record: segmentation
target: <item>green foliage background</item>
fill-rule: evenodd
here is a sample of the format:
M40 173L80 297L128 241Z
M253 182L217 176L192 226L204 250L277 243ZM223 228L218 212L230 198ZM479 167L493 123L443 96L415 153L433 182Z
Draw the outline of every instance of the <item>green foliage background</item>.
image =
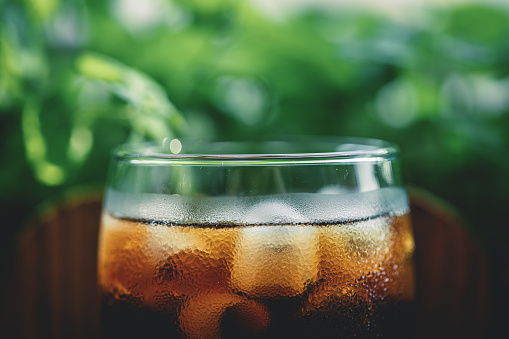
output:
M38 0L0 0L0 203L6 239L11 239L39 204L73 186L104 183L109 155L113 147L126 141L155 140L176 136L217 136L229 138L256 138L283 135L345 135L381 138L401 145L402 166L406 182L427 189L451 203L466 217L479 241L495 252L506 253L504 240L509 234L505 209L509 201L509 18L507 9L479 3L451 7L429 8L414 19L403 21L364 11L330 11L311 9L276 19L263 15L246 2L230 0L162 0L158 18L143 23L125 21L114 8L120 1Z

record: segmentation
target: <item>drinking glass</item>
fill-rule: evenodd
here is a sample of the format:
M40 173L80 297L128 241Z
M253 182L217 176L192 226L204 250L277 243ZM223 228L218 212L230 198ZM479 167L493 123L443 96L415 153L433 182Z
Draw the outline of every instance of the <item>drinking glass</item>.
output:
M101 300L101 324L103 338L148 338L152 337L181 338L292 338L409 337L412 329L414 290L413 240L407 195L401 183L397 146L379 140L352 138L302 138L268 142L212 142L201 140L165 140L161 145L151 144L125 145L114 151L109 173L100 232L98 275Z

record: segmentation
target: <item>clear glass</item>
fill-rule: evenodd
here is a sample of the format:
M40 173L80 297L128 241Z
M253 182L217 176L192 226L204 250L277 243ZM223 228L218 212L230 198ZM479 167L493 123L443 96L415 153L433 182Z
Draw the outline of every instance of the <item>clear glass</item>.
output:
M202 140L166 141L161 144L124 145L114 152L106 191L99 246L99 287L101 295L103 337L135 338L157 336L177 338L278 338L290 336L295 338L408 337L412 328L414 291L413 241L407 195L401 183L396 147L380 140L348 138L310 138L271 142L207 142Z

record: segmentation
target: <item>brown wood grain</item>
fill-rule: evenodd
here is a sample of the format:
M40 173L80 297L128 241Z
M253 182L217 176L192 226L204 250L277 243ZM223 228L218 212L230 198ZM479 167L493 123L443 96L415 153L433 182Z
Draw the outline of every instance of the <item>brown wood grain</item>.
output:
M101 207L101 198L85 198L55 207L27 228L23 233L18 245L14 268L5 274L13 275L5 297L4 310L5 314L0 331L8 338L97 338L99 333L98 302L96 284L97 278L96 267L98 230Z
M469 236L463 221L458 215L428 194L418 190L410 190L412 218L416 248L415 256L417 291L416 301L417 315L416 338L486 338L488 334L487 322L488 310L488 278L486 260L484 255Z

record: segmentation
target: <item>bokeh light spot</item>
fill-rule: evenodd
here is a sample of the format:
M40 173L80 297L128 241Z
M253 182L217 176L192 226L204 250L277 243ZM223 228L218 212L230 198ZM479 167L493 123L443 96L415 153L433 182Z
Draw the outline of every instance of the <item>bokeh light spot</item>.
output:
M182 149L182 145L180 141L181 140L176 139L172 139L170 143L170 151L174 154L178 154L180 153Z
M380 89L375 100L376 110L381 120L391 127L400 128L410 125L416 118L418 114L418 96L413 85L407 81L402 79L391 82Z

